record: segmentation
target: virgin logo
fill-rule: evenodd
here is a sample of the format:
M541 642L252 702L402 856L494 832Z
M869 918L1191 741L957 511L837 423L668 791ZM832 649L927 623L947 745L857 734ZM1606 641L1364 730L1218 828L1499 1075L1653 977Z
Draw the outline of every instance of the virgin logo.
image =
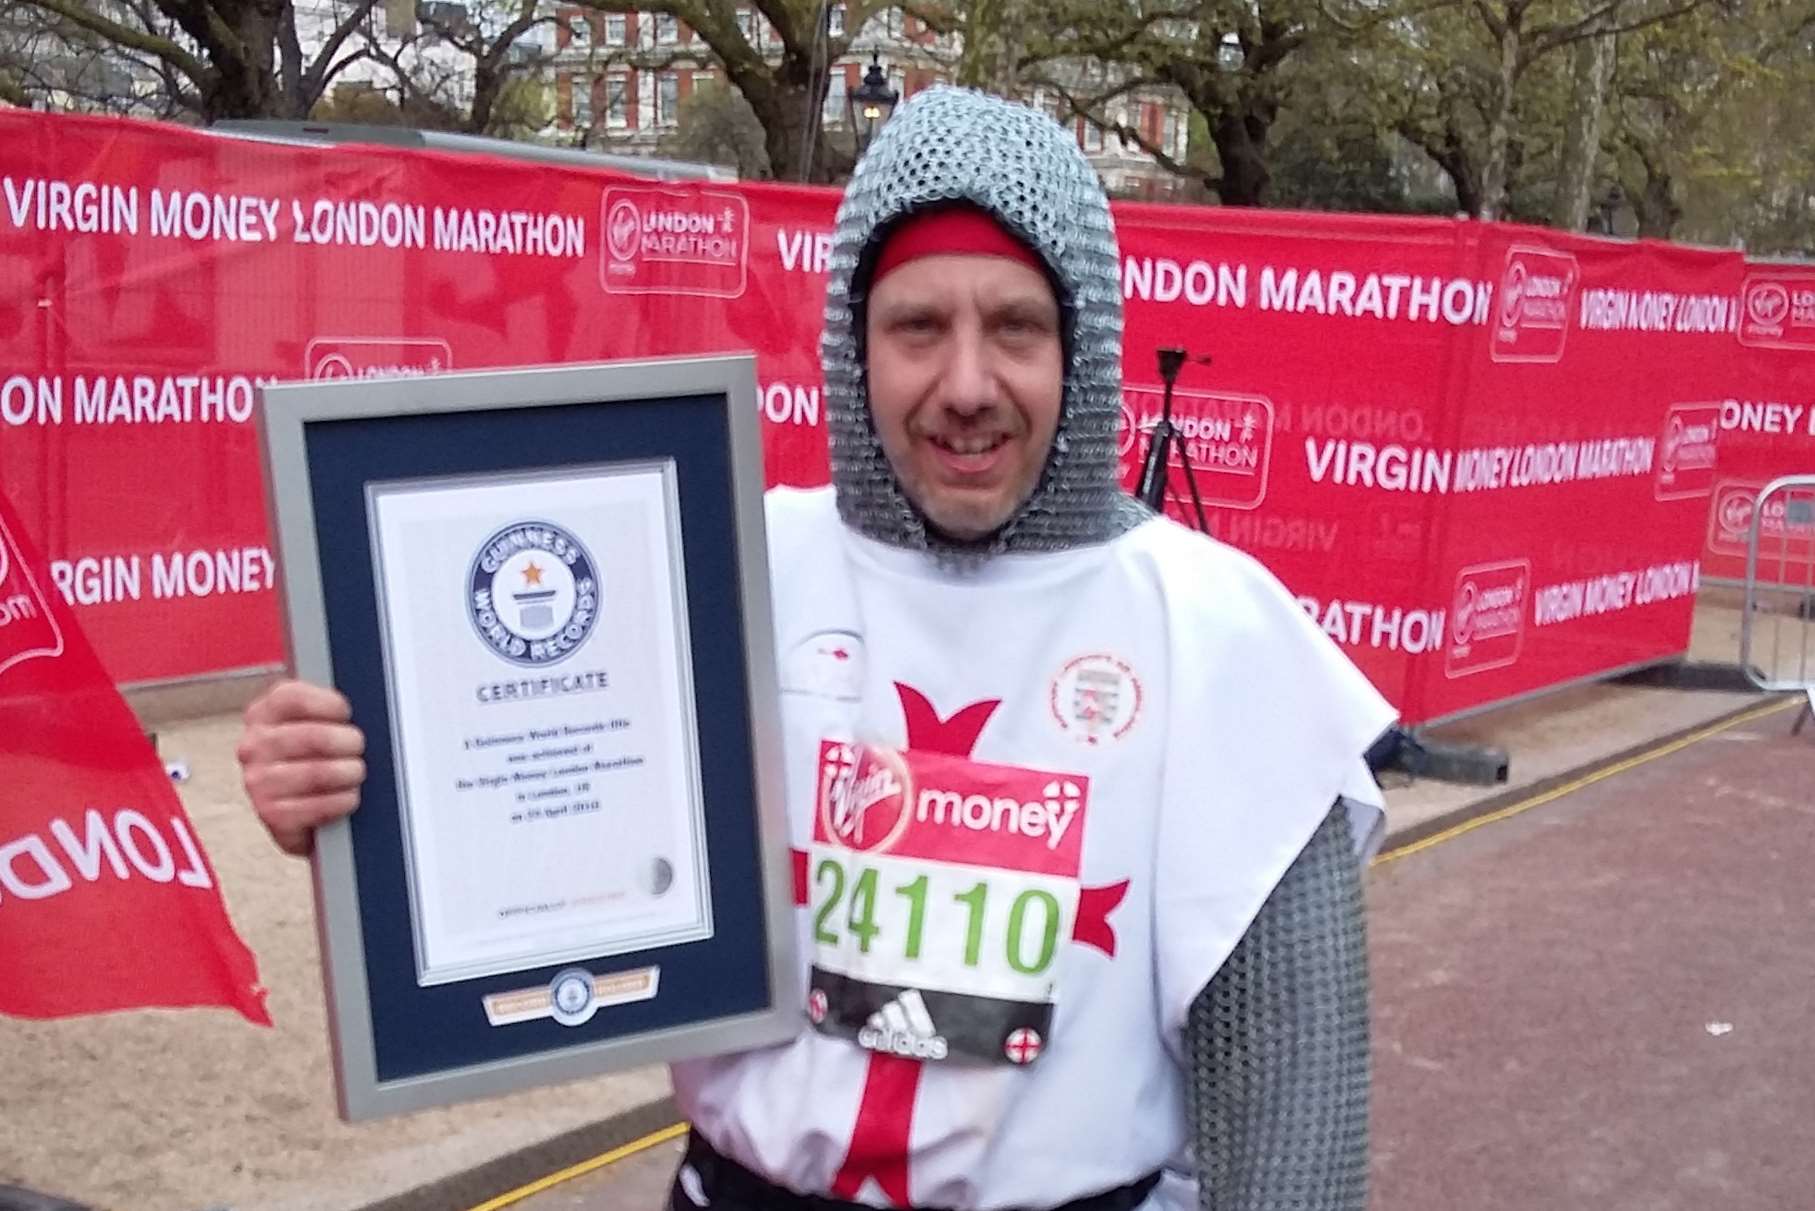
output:
M826 833L850 849L880 852L892 848L910 821L914 782L903 759L895 752L870 745L829 745L822 758L820 802Z
M1754 285L1746 300L1747 313L1751 320L1759 325L1774 326L1781 324L1789 311L1790 303L1788 291L1781 283L1768 282Z
M12 541L3 522L0 522L0 673L4 673L14 665L36 657L54 657L63 654L63 641L55 619L50 613L49 606L21 560L18 579L11 576L14 557L11 551Z
M1465 581L1458 593L1452 612L1452 635L1455 643L1465 645L1471 637L1477 593L1477 586L1471 581Z
M641 226L641 217L637 205L629 199L620 199L611 208L607 222L608 245L613 258L621 261L633 259L637 254L639 246L638 236Z
M1748 534L1755 506L1754 499L1748 490L1731 491L1721 502L1719 509L1719 521L1723 530L1731 534Z
M1509 265L1501 287L1500 323L1507 328L1518 323L1520 316L1520 308L1524 293L1527 274L1526 266L1521 262L1516 260Z

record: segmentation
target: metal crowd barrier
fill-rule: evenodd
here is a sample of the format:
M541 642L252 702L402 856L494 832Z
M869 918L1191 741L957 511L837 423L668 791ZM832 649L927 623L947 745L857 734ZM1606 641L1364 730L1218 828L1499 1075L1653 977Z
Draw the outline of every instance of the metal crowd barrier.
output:
M1811 695L1792 729L1799 733L1815 709L1815 474L1776 478L1759 493L1749 526L1740 662L1755 685L1768 692L1801 692ZM1761 633L1768 628L1768 644Z

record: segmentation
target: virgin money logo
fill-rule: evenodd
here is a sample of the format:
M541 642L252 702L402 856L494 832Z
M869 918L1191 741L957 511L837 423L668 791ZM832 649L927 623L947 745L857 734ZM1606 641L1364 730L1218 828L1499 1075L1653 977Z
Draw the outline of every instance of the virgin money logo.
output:
M600 273L602 286L607 293L651 293L728 298L740 297L746 289L750 224L748 203L740 194L719 190L626 186L607 188L600 204L605 237Z
M1763 481L1727 481L1721 482L1714 496L1708 540L1709 551L1740 558L1747 557L1754 514L1758 512L1758 497L1766 485ZM1787 542L1789 552L1808 551L1811 540L1815 540L1815 508L1807 496L1792 498L1778 493L1766 501L1758 521L1762 562L1768 562L1770 552L1783 549Z
M1513 326L1518 323L1523 296L1527 270L1522 262L1515 261L1509 265L1502 283L1500 305L1500 322L1502 326Z
M1706 497L1713 492L1720 416L1720 404L1675 404L1668 413L1659 444L1659 458L1655 476L1655 498L1661 501Z
M1562 356L1568 329L1568 320L1580 275L1575 256L1526 246L1510 247L1500 283L1496 322L1490 334L1490 355L1495 362L1557 362Z
M1452 632L1455 643L1467 645L1473 633L1474 610L1478 591L1476 585L1471 582L1462 584L1452 608Z
M634 260L638 254L640 243L639 239L642 223L641 214L635 202L625 197L613 203L608 214L606 225L609 252L614 260L625 262Z
M1710 551L1742 558L1747 554L1750 528L1756 508L1757 496L1764 486L1764 482L1723 481L1716 491L1711 512L1711 521L1707 544Z
M1743 288L1739 338L1742 344L1770 348L1815 350L1815 275L1806 274L1796 275L1774 272L1770 277L1749 277Z
M60 656L64 647L61 633L38 581L28 573L22 557L4 521L0 519L0 674L32 658Z
M453 368L450 346L445 340L433 338L372 337L314 338L305 349L305 369L308 378L322 381L426 376L445 372Z
M1516 663L1522 643L1530 589L1530 564L1525 559L1468 567L1459 572L1452 604L1449 644L1446 656L1446 677L1455 678L1504 667Z
M1172 404L1172 422L1175 433L1170 455L1166 495L1168 510L1181 517L1189 516L1192 507L1187 465L1204 505L1247 510L1259 507L1267 496L1275 427L1273 405L1265 396L1174 390ZM1124 388L1118 447L1123 461L1123 482L1130 491L1135 487L1155 429L1164 414L1163 386L1131 383Z
M1789 292L1783 284L1776 282L1756 283L1747 293L1745 307L1747 319L1758 329L1768 329L1781 331L1782 325L1790 310Z
M814 841L869 853L983 865L1077 877L1089 780L1083 775L980 763L946 754L822 740Z
M828 743L821 747L820 815L828 838L850 849L885 852L892 848L908 825L913 794L913 779L900 755L892 750L866 745Z

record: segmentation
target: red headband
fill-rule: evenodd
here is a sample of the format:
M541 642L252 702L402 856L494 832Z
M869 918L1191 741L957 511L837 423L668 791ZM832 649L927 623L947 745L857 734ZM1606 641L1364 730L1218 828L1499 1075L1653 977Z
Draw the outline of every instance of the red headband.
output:
M931 211L907 218L887 236L870 279L872 287L892 271L913 260L937 255L974 255L999 257L1018 262L1043 273L1046 266L1032 250L982 210L968 205Z

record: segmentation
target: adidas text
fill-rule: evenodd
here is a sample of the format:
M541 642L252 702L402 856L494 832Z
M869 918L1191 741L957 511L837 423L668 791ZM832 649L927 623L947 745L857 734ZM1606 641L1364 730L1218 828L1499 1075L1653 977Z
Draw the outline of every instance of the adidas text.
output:
M860 1045L869 1050L884 1052L907 1058L942 1060L948 1056L948 1045L944 1036L921 1037L907 1030L881 1029L867 1025L859 1030L857 1038Z

